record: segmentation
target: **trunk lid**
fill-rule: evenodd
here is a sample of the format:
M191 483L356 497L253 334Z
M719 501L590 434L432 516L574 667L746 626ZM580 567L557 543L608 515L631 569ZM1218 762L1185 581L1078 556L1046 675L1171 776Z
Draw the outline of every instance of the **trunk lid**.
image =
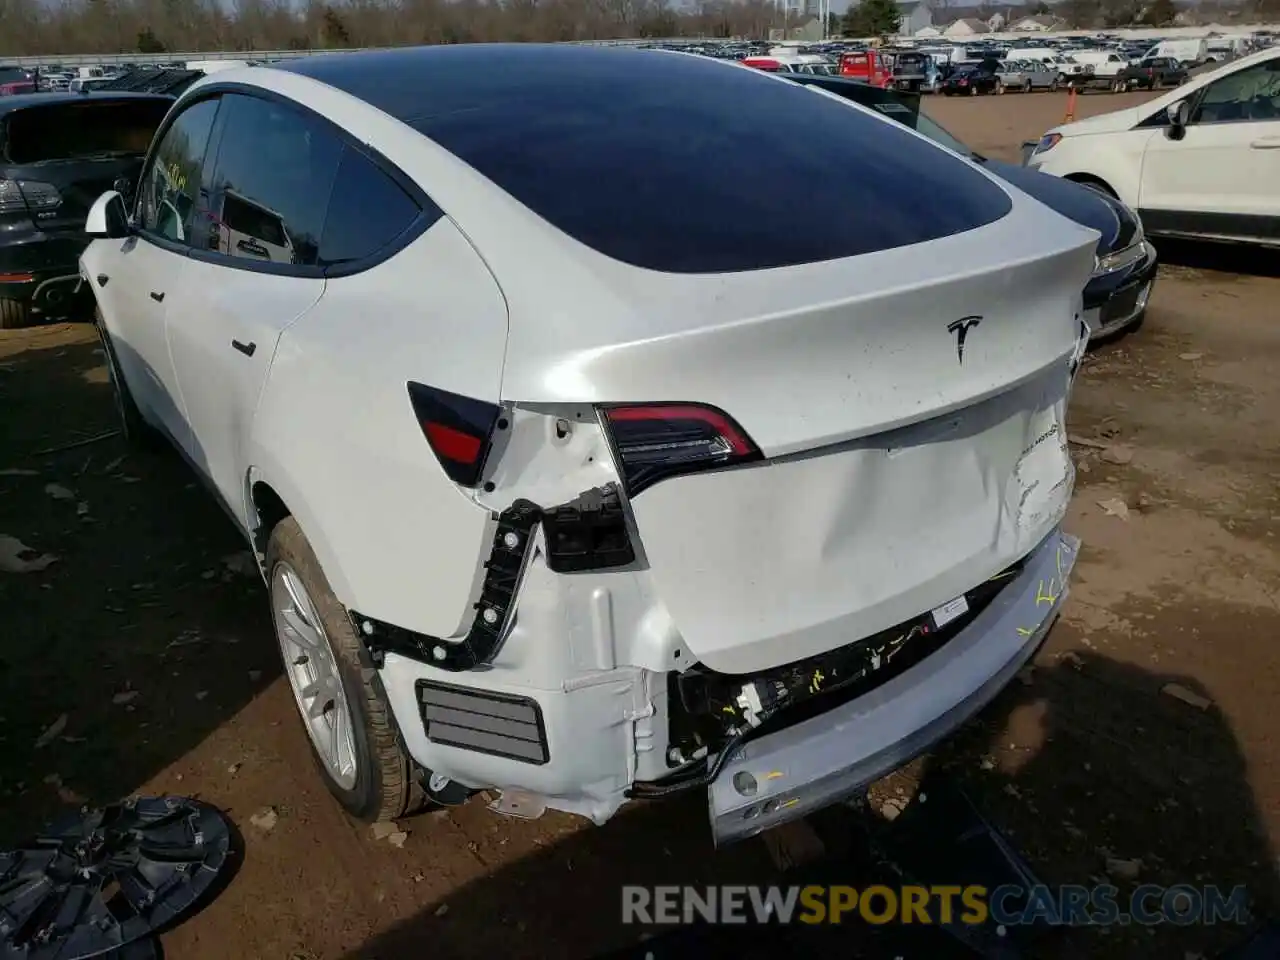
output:
M1073 478L1063 422L1072 366L1081 348L1081 294L1092 270L1097 236L1014 191L1011 213L986 227L930 242L827 263L714 277L662 275L598 264L593 277L606 277L629 311L611 316L603 300L583 296L598 309L591 326L575 324L578 344L514 316L503 390L510 398L621 403L684 401L715 406L736 420L768 459L760 463L665 479L635 496L630 504L654 585L693 656L715 670L740 674L802 659L872 634L946 603L1026 554L1062 520Z

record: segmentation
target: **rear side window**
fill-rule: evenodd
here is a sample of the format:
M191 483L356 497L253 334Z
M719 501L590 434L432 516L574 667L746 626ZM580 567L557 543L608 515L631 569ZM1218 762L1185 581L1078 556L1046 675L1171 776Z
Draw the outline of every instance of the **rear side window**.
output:
M168 100L60 103L28 107L11 113L6 118L4 132L4 157L6 162L17 165L57 161L144 155L171 104Z
M188 243L193 212L202 194L204 158L219 104L215 98L198 102L185 109L167 129L142 176L139 197L141 229L173 242Z
M224 113L206 197L202 199L197 237L191 245L238 260L299 266L316 266L326 210L344 148L340 139L320 120L279 102L239 95L224 95Z
M413 225L422 212L417 202L375 164L357 150L348 145L342 154L319 245L319 263L324 266L339 265L371 257L391 244ZM433 219L439 216L439 210L429 211Z
M484 100L486 77L472 77L478 106L410 120L413 126L467 163L555 227L606 256L643 268L676 273L739 272L831 260L923 242L979 228L1004 216L1011 208L1010 196L975 169L891 123L793 84L730 65L656 52L616 58L601 56L576 69L572 82L532 72L520 96Z

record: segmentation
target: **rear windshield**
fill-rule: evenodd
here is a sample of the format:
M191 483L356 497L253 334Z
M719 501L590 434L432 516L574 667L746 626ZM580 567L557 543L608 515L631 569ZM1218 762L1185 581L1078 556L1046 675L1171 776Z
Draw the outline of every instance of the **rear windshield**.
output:
M170 104L169 100L142 100L122 102L97 102L85 101L32 106L9 113L4 119L3 152L5 161L15 165L110 156L144 155Z
M1008 195L976 170L889 122L802 87L732 65L659 52L637 52L625 57L575 57L571 76L557 76L553 69L525 73L526 85L518 96L490 97L486 74L468 76L474 105L408 121L564 233L607 256L643 268L676 273L739 272L830 260L919 243L979 228L1004 216L1012 208Z

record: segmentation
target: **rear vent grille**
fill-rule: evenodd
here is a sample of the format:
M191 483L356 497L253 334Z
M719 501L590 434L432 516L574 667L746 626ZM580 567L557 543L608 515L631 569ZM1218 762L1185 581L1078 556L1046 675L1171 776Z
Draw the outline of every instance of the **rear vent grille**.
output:
M535 764L545 764L549 759L549 750L539 704L532 699L436 682L418 681L417 690L426 736L431 742Z

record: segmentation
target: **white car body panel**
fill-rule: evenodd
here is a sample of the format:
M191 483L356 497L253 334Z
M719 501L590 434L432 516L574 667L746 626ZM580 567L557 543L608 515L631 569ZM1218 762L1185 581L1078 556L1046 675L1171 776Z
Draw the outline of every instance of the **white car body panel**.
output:
M171 277L186 263L184 258L134 237L91 245L85 252L86 276L108 276L108 284L98 292L106 326L117 342L116 352L139 406L151 422L184 448L189 444L187 424L176 373L165 335L166 304L153 298L152 293L164 294L163 278Z
M188 457L209 479L242 528L251 529L253 513L246 496L245 475L251 463L246 448L255 432L254 420L280 336L295 321L318 302L325 289L325 280L273 275L229 268L194 259L174 257L181 264L165 281L165 329L182 396L185 416L190 428L185 442ZM250 357L238 352L233 342L253 351ZM290 402L305 402L304 396Z
M423 438L406 393L406 381L429 379L443 390L497 400L507 323L506 301L481 259L453 224L443 218L399 255L364 273L329 280L321 303L288 331L280 343L240 477L251 469L274 486L287 477L318 522L323 545L316 550L342 603L427 634L450 637L459 632L470 606L479 560L491 535L490 515L445 478ZM297 429L297 406L333 429L317 432ZM426 549L432 543L450 544L449 551ZM426 583L433 584L430 603L422 592ZM466 337L459 336L460 318L466 318ZM391 415L371 418L370 411L386 411ZM226 349L228 360L245 359ZM377 314L370 314L368 304L377 301Z
M441 146L363 101L296 72L231 68L192 87L227 82L259 87L318 112L423 187L445 215L386 260L354 274L310 280L226 267L127 241L156 255L123 253L120 240L96 240L81 258L85 276L113 275L99 295L110 335L142 358L124 373L146 416L192 426L179 440L251 539L259 532L254 486L270 486L302 528L338 601L353 614L455 650L475 618L500 515L523 499L546 511L603 487L619 489L637 559L619 567L554 573L544 530L535 526L518 581L517 615L502 622L502 641L482 670L452 671L424 657L388 652L375 662L406 747L417 764L465 785L522 791L538 803L605 821L624 803L629 785L668 775L668 675L697 663L725 673L761 671L841 648L945 604L1031 556L1006 603L1018 622L1001 615L958 634L972 655L936 683L944 698L919 718L961 717L1042 639L1062 598L1074 548L1059 532L1074 478L1065 438L1065 402L1085 342L1080 295L1093 270L1097 234L1055 214L983 171L1012 204L999 219L936 241L799 266L716 274L668 274L612 260L558 230ZM653 402L706 404L728 413L757 446L764 460L668 478L630 497L599 406ZM536 765L431 739L420 715L419 684L429 681L531 699L538 706L552 760ZM466 490L448 478L418 423L406 389L412 381L501 407L503 423L478 485ZM909 691L879 715L877 743L913 737ZM808 770L830 764L830 742L807 728ZM759 828L789 818L784 809L755 819ZM896 122L839 101L895 129ZM163 309L145 296L164 289ZM147 372L154 358L172 374Z
M1171 140L1158 130L1148 140L1143 161L1139 206L1144 209L1270 216L1280 218L1280 118L1268 121L1189 125L1182 140Z

